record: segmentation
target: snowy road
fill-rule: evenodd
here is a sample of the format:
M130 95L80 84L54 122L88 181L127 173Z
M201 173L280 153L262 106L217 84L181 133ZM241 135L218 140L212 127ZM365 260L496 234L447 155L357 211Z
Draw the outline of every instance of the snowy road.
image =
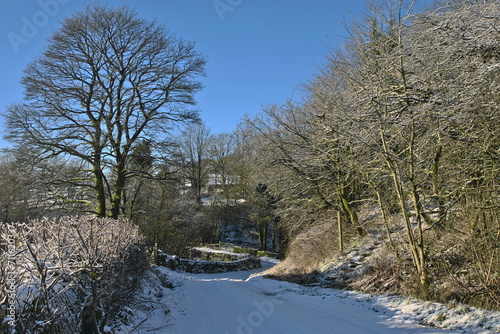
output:
M171 304L173 295L176 301L168 315L152 312L145 323L146 327L134 332L145 333L216 334L282 334L375 333L396 333L400 334L421 333L459 333L456 332L425 328L412 321L405 320L395 312L373 302L364 300L363 295L335 290L302 287L294 284L249 276L258 271L252 271L201 275L170 273L170 277L182 285L175 288L171 296L164 296L165 300Z

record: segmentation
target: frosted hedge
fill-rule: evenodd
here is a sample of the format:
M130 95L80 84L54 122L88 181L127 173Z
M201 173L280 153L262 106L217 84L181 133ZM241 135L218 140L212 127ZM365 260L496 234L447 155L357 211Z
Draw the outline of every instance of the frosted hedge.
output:
M0 223L1 230L0 267L0 299L2 306L0 313L0 332L11 333L101 333L131 295L137 284L138 278L148 264L145 251L145 241L136 226L127 220L116 220L84 216L76 217L45 218L20 224Z

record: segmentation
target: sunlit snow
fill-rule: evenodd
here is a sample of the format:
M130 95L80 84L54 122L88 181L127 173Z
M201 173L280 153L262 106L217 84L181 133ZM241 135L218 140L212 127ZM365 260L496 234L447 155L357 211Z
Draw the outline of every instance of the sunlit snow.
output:
M217 274L191 274L174 272L162 267L157 267L144 279L142 289L136 304L131 306L126 315L128 324L112 330L116 333L241 334L260 333L285 334L368 333L408 334L413 333L498 333L500 329L500 313L481 310L465 307L448 308L440 304L420 301L398 296L375 296L353 292L314 287L306 287L290 283L266 279L258 274L263 269ZM433 318L436 326L448 326L448 329L431 328L425 327L422 323L433 324ZM264 269L269 267L273 264L264 261Z

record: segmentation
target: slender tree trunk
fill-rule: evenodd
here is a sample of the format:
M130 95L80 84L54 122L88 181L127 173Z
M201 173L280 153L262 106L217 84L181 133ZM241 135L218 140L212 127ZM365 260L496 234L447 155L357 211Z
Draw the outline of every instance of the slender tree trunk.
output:
M383 133L381 135L381 139L384 151L384 155L386 162L392 177L398 198L399 205L401 210L406 228L407 236L410 249L412 256L413 262L417 270L422 286L426 287L429 285L424 248L423 237L423 233L421 223L420 216L417 217L419 223L417 227L419 234L418 239L416 238L411 224L410 215L406 206L406 197L404 193L403 186L400 176L396 168L393 164L389 157L389 151ZM413 202L418 201L418 197L413 197ZM410 154L414 154L412 149L410 146ZM416 193L413 188L412 192L414 196ZM418 210L415 214L419 214Z
M419 262L418 268L420 268L419 271L420 279L423 286L428 286L429 284L428 276L427 271L426 256L424 248L424 241L422 221L422 209L418 193L416 187L413 182L411 182L412 192L412 197L415 214L416 221L417 235L415 244L415 248L418 255L417 259Z
M382 215L383 221L386 231L387 236L392 250L396 258L399 259L399 254L395 245L390 231L389 222L386 210L384 203L382 199L382 196L379 190L374 187L373 187L377 195L377 199L379 204Z
M341 218L342 214L340 210L338 210L337 213L338 232L339 251L342 253L344 252L343 233L342 222Z
M258 227L259 231L259 236L260 250L265 251L267 251L267 240L268 226L267 222L260 222Z
M426 256L424 246L424 241L422 221L422 207L421 205L417 187L415 183L416 174L415 167L416 166L414 148L416 129L415 121L412 117L411 128L411 135L409 144L410 166L410 177L409 181L415 214L416 221L417 235L415 245L415 249L418 256L417 257L418 264L417 266L421 283L423 287L428 287L429 283L427 269Z
M272 251L276 253L278 253L278 247L280 235L279 230L279 219L280 218L276 217L273 219L272 234Z
M438 144L435 155L431 171L432 175L432 181L433 195L437 198L438 214L438 222L441 224L445 216L444 201L439 188L439 182L440 162L442 154L442 145ZM440 141L440 138L437 139Z
M98 159L94 164L92 171L94 175L94 184L96 196L96 206L95 210L98 217L106 217L106 197L104 181L104 176L100 166L100 160Z

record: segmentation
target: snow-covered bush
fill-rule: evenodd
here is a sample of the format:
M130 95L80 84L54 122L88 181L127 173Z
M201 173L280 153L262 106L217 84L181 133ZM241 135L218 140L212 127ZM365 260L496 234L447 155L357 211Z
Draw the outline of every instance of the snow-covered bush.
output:
M14 305L15 309L10 314L17 333L101 333L106 324L121 307L133 291L138 279L148 262L145 252L144 241L137 227L127 220L113 220L84 216L34 220L21 224L1 224L4 248L0 251L2 289L0 297L9 316L8 306Z

